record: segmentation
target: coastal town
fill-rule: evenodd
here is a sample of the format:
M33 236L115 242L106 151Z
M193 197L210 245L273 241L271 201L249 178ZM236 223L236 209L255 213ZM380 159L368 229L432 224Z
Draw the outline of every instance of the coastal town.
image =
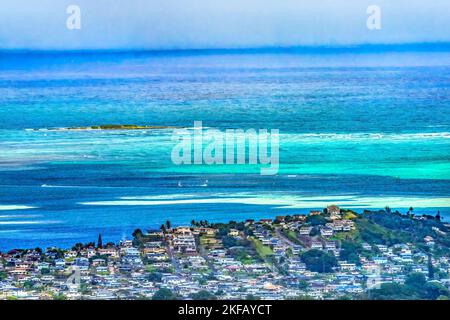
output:
M450 225L442 221L439 211L435 216L415 214L413 207L405 214L388 209L358 213L331 205L324 209L267 219L222 223L194 220L187 226L172 226L168 220L157 230L135 230L130 239L115 243L103 243L101 235L92 243L76 244L70 249L51 248L16 249L0 253L0 299L60 300L95 299L151 299L155 300L192 299L196 300L227 299L267 300L292 299L450 299Z

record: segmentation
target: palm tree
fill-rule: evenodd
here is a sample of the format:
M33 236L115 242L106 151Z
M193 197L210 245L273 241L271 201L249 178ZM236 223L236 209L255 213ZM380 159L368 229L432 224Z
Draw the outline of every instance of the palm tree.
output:
M98 241L97 246L98 248L102 248L103 244L102 246L102 237L100 233L98 236Z
M428 276L430 280L434 279L434 268L432 262L432 257L430 252L428 255Z
M436 214L435 218L440 221L441 219L440 211L438 209L437 216Z
M141 229L136 229L132 234L132 235L134 238L138 238L143 236L143 233Z
M171 229L171 223L168 219L166 222L166 227L167 229Z

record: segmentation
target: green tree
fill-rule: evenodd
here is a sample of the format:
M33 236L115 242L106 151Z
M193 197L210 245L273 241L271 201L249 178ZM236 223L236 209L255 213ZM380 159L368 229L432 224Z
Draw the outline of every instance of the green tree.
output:
M217 300L217 297L213 294L205 290L202 290L198 292L191 295L191 298L194 300Z
M325 225L328 222L326 218L322 216L318 215L314 215L312 216L307 216L306 221L307 222L311 224L313 226Z
M360 260L358 252L362 249L360 246L350 241L343 241L341 245L340 258L349 262L352 263L360 264Z
M405 280L405 285L410 288L416 291L422 291L426 283L427 282L424 273L415 272L414 273L410 273Z
M315 227L313 227L310 232L309 235L310 237L314 237L319 235L320 233L320 232L319 228Z
M23 285L24 289L27 290L31 290L33 288L34 284L32 281L25 281Z
M406 286L396 283L382 283L379 289L373 289L368 291L367 295L368 299L379 300L407 300L417 298L417 296L414 296L414 292L410 291Z
M428 275L429 279L434 279L435 274L434 273L434 268L432 262L432 258L431 254L428 254Z
M301 255L301 259L306 265L307 269L314 272L325 273L333 272L333 267L337 267L337 261L335 257L332 253L328 253L321 250L314 249L305 252Z
M103 247L102 238L101 234L99 234L98 237L97 247L100 248L102 248Z
M63 294L55 294L52 296L53 300L67 300L67 297Z
M76 243L72 248L72 250L79 252L80 251L83 249L83 244L81 243Z
M158 272L150 272L148 276L147 277L148 280L152 282L161 282L162 276L162 274Z
M142 230L140 229L136 229L132 234L133 237L136 238L142 238L144 236Z
M424 299L435 300L441 297L441 300L443 296L449 297L449 290L444 286L437 282L433 281L433 282L427 282L424 288L425 292L425 293Z
M309 286L309 283L305 280L301 279L303 280L299 280L298 284L297 288L298 286L298 289L302 290L306 290Z
M143 244L144 236L144 235L141 229L137 229L132 233L133 239L133 244L137 246L141 246Z
M228 236L224 236L222 239L223 246L226 248L230 248L235 246L238 245L238 240L233 237L226 235Z
M435 217L436 219L436 220L440 221L441 219L440 211L438 209L438 211Z
M152 300L176 300L177 298L177 296L170 290L166 288L161 288L153 295Z

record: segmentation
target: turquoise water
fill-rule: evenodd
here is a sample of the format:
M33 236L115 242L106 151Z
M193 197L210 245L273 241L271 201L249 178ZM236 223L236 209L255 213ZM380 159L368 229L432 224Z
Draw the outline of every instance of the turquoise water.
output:
M128 237L135 228L155 228L168 218L175 224L188 224L193 218L221 221L268 217L279 214L302 213L334 203L354 209L391 207L401 210L414 206L416 214L441 212L447 218L450 212L450 51L385 51L376 52L200 52L154 53L0 53L0 249L54 245L67 246L80 241L94 241L100 232L106 241ZM172 130L100 131L56 131L51 128L111 124L163 125L192 127L195 120L202 120L204 126L218 128L263 128L280 130L280 170L277 176L259 176L259 166L241 165L207 165L175 166L170 159L170 153L175 143L171 140Z

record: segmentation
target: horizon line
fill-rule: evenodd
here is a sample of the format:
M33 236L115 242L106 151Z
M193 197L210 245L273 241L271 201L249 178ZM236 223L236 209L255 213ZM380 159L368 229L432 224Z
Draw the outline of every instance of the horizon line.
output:
M450 42L413 42L409 43L379 44L358 44L322 45L275 46L249 47L213 48L177 48L169 49L133 48L96 48L74 49L44 49L38 48L34 49L28 48L0 48L0 54L87 54L91 53L110 54L169 54L198 53L211 54L226 53L230 54L251 53L346 53L353 52L357 53L376 52L388 52L417 51L415 52L426 51L443 52L450 51Z

